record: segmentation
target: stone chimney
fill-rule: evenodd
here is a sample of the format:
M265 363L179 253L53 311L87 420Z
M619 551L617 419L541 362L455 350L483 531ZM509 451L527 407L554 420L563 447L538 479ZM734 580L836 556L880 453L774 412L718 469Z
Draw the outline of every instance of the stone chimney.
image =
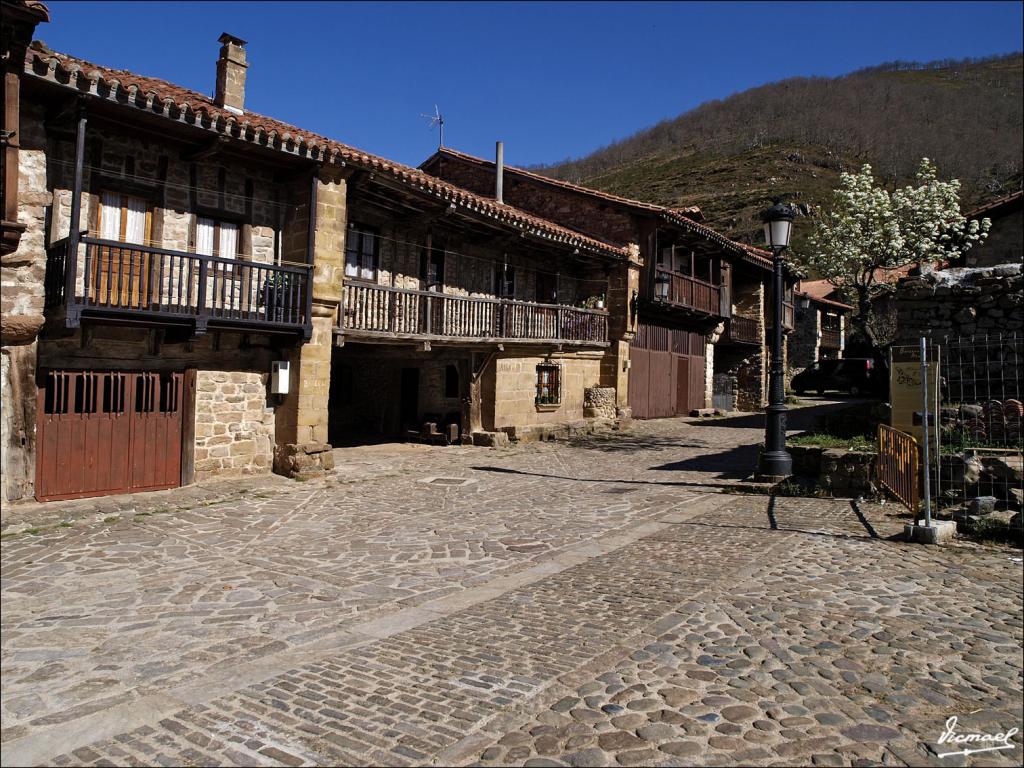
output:
M225 32L217 39L222 45L217 63L217 71L215 101L217 105L237 114L243 114L246 72L247 67L245 47L246 41Z

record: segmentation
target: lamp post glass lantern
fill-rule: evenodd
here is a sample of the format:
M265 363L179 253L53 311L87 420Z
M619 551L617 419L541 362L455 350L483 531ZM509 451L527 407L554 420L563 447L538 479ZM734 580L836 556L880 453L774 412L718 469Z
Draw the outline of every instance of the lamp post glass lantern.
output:
M782 347L783 339L782 319L784 290L782 252L788 247L795 211L792 206L776 200L774 205L762 214L766 243L773 253L773 268L771 361L769 383L769 403L766 409L766 424L765 447L759 459L758 475L766 479L781 479L792 475L792 459L785 446L786 426L786 414Z
M668 299L670 283L671 283L671 279L667 273L660 272L656 275L655 282L655 286L656 296L659 300L663 301Z

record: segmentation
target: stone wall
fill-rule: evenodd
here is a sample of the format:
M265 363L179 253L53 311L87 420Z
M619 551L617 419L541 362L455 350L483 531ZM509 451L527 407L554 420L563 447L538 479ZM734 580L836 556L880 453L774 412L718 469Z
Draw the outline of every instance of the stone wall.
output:
M935 271L925 268L921 275L902 279L897 286L895 300L897 315L897 343L914 343L923 335L939 340L945 337L968 336L1021 331L1024 326L1024 283L1020 263L992 267Z
M793 459L793 474L798 477L813 481L819 491L835 497L847 497L872 496L876 493L875 478L875 464L877 456L873 453L803 446L789 446L789 451Z
M602 352L578 352L531 356L516 356L506 353L500 354L488 369L483 386L484 415L484 430L493 431L507 427L570 422L583 419L585 390L600 385ZM561 402L556 405L536 405L537 366L542 364L555 364L560 366L561 390Z
M614 419L617 415L616 400L616 391L614 387L590 387L584 390L584 418Z
M274 431L274 408L267 404L267 373L196 370L194 467L196 482L217 475L224 476L252 474L269 471L273 461L275 440Z

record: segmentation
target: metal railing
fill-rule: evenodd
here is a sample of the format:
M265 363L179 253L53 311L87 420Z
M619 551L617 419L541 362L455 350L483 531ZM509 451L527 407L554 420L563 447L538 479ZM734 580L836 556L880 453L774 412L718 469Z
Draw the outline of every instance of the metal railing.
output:
M541 340L562 342L604 344L608 341L608 311L483 297L473 297L352 282L344 283L337 325L345 333L444 338L514 340Z
M669 288L667 301L713 315L721 315L721 287L717 285L692 277L665 270L659 269L657 273L665 275L669 278Z
M70 254L64 240L48 250L46 282L47 305L65 304L71 319L82 315L145 319L167 318L194 322L197 332L204 331L208 323L237 326L254 326L278 329L307 329L311 327L306 292L311 288L311 267L285 266L195 254L83 236L72 269L68 272Z
M757 319L734 314L728 321L728 335L730 340L743 343L760 344L762 341L762 335L760 329L760 325Z
M890 492L912 512L917 512L921 496L921 469L920 446L916 439L908 434L881 423L878 427L878 454L877 471L879 484Z

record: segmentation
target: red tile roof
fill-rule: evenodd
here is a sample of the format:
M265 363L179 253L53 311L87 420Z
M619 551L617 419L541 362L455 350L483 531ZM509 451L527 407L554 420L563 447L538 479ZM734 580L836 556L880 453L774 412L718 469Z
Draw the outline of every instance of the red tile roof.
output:
M830 305L845 310L853 310L852 306L831 298L838 288L829 281L822 279L823 280L801 281L800 286L800 290L795 293L798 295L803 295L818 303Z
M27 50L24 70L27 75L104 101L162 116L180 123L286 153L296 157L337 165L350 165L388 175L419 193L442 200L477 215L558 244L605 256L628 258L628 249L605 243L520 210L477 195L429 175L420 170L397 163L268 117L250 112L239 115L218 106L210 97L163 80L100 66L69 55L52 51L36 40Z
M985 217L1011 210L1015 207L1019 207L1024 199L1024 192L1019 191L1010 194L992 201L964 215L967 219L973 219Z

